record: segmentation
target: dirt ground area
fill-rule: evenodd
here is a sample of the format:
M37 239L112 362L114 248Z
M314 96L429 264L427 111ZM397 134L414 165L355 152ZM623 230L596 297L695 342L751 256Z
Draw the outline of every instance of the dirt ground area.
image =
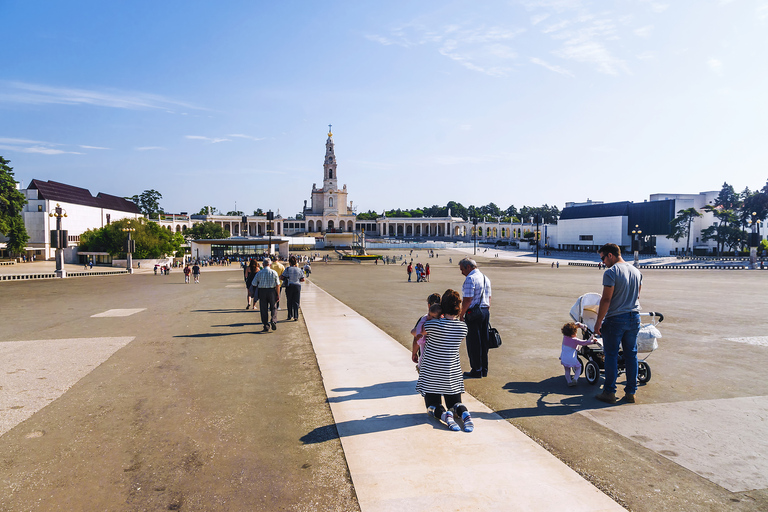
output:
M204 268L200 285L185 285L180 271L169 276L140 275L6 283L1 286L3 326L0 341L131 336L136 338L92 371L60 397L0 438L0 510L7 512L32 511L159 510L218 511L270 510L291 511L355 511L359 508L304 322L279 322L277 331L262 335L258 312L244 310L245 291L239 271L211 272ZM95 314L114 308L148 308L138 314L120 318L91 318ZM13 371L35 371L31 367Z
M577 297L587 292L601 292L601 272L595 268L528 264L478 255L478 264L492 281L491 323L502 332L504 346L491 352L489 378L466 381L467 391L499 413L623 505L632 511L729 510L768 510L767 489L732 492L579 413L609 407L593 399L600 389L582 382L575 388L566 387L558 359L561 339L560 329ZM767 325L763 313L768 307L765 274L745 272L645 270L641 302L645 311L661 311L665 316L659 350L651 354L652 380L638 389L638 401L644 405L768 395L768 382L762 374L768 360L766 347L726 342L726 338L764 336ZM406 266L333 261L313 264L313 281L380 327L406 347L411 347L410 329L426 309L426 296L452 288L460 291L463 278L456 263L465 255L447 250L437 252L437 257L429 259L427 251L391 250L380 253L430 264L431 276L429 283L407 282ZM469 369L466 353L462 348L462 367ZM619 378L619 397L623 391L623 376Z

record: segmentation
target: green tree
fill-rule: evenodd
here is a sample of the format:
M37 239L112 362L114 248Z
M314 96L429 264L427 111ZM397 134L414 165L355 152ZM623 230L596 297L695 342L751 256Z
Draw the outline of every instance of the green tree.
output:
M378 218L379 214L372 210L370 210L367 212L361 213L357 215L357 219L360 220L375 220Z
M157 219L163 211L158 201L162 198L162 194L155 190L151 189L150 190L146 190L139 195L135 195L131 197L127 198L135 203L139 208L142 214L152 219Z
M194 224L190 229L186 230L185 235L187 238L195 240L206 239L222 239L230 237L230 232L214 222L207 221L200 223Z
M212 215L216 212L216 208L212 206L203 206L200 210L196 215Z
M681 237L687 237L686 248L686 254L688 254L690 249L690 232L691 224L694 218L703 216L695 208L691 207L691 208L679 210L677 217L670 222L672 228L672 232L666 236L669 239L674 239L677 243Z
M9 223L9 229L6 234L8 238L7 245L8 251L12 254L19 254L25 252L26 247L29 237L25 227L23 217L19 215L10 219Z
M228 211L226 214L226 215L231 216L242 216L245 214L241 211L236 211L232 210L234 211Z
M102 228L89 230L81 235L79 246L82 250L91 251L106 252L114 257L125 254L125 247L127 239L127 234L122 228L133 227L132 237L136 242L136 249L133 254L136 259L159 258L179 253L184 242L184 238L180 233L176 233L162 227L155 222L148 221L143 218L130 220L126 219L120 219Z
M261 208L257 208L259 209L254 210L253 215L256 216L264 216L266 215Z
M13 254L23 252L29 239L22 216L23 207L28 203L24 195L16 187L16 181L14 177L13 168L7 165L11 162L0 156L0 232L8 237L7 248Z

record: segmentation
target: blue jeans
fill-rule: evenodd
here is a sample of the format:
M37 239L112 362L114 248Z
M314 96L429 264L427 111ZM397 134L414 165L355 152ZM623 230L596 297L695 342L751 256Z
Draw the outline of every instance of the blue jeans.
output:
M603 341L605 358L605 372L604 393L615 393L618 373L618 353L621 346L626 367L626 377L625 394L635 394L637 387L638 364L637 357L637 336L640 325L639 313L635 312L616 315L606 318L602 324L601 331Z

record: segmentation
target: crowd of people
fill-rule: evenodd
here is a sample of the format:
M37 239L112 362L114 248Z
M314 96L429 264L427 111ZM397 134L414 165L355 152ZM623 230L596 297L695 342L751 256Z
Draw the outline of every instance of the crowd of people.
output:
M255 309L257 299L259 304L259 310L264 333L277 330L277 318L278 304L280 300L281 288L285 290L288 314L287 320L298 321L298 314L300 303L301 285L311 273L311 262L314 258L310 256L304 256L290 255L288 261L288 267L282 264L277 255L273 259L267 256L262 257L260 261L254 258L247 265L243 262L244 279L247 293L247 304L245 309ZM298 267L300 262L304 263L303 267Z
M416 389L424 398L428 414L444 423L450 430L470 432L475 429L471 414L461 402L461 395L464 391L464 380L488 377L489 367L491 282L480 270L473 259L465 258L458 263L461 273L465 277L460 294L451 288L442 294L432 293L427 298L427 313L419 318L411 333L413 337L411 357L419 374ZM600 248L601 267L605 270L602 281L603 288L593 335L601 337L604 354L605 376L603 390L594 398L612 404L618 402L616 391L619 350L623 355L626 371L624 403L635 403L638 379L637 338L640 326L639 313L639 295L642 285L642 276L637 268L623 260L620 249L616 244L606 244ZM578 346L594 343L594 339L582 340L577 335L578 329L587 330L587 325L570 321L561 328L563 336L560 358L568 387L577 385L582 368L577 356ZM471 370L462 373L458 350L464 337ZM413 270L408 264L409 282Z

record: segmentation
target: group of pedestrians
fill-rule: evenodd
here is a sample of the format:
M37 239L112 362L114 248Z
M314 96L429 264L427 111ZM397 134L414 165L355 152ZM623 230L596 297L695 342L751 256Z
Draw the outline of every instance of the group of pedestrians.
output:
M471 414L461 402L465 379L487 378L489 370L491 282L477 267L474 259L464 258L458 264L464 278L461 295L456 291L450 289L441 294L432 294L427 298L428 312L420 318L413 330L412 359L419 373L416 389L424 398L428 414L443 422L450 430L470 432L475 429ZM601 336L605 358L605 376L603 390L594 398L611 404L616 403L616 384L618 373L618 356L621 349L626 367L626 380L623 402L636 403L638 366L637 355L637 337L640 326L639 311L639 295L642 285L642 276L638 269L622 259L620 248L615 244L610 243L602 246L598 252L605 269L602 280L603 288L594 330L595 336ZM577 346L587 343L576 338L577 329L587 327L573 322L562 327L563 341L560 359L568 386L576 385L581 369L576 353ZM465 338L471 370L462 373L459 351L462 338Z
M248 266L244 268L244 276L247 292L247 304L246 309L255 309L257 298L259 303L259 310L264 332L277 330L277 314L281 288L285 289L288 314L287 320L298 321L298 312L300 304L301 285L312 271L308 260L303 269L298 267L298 258L292 254L289 258L289 265L287 269L276 257L274 261L266 256L261 262L261 269L257 260L251 260Z
M412 282L412 275L415 270L416 276L416 282L429 282L431 271L429 263L425 264L418 263L414 266L412 261L409 262L406 270L408 275L408 282Z

